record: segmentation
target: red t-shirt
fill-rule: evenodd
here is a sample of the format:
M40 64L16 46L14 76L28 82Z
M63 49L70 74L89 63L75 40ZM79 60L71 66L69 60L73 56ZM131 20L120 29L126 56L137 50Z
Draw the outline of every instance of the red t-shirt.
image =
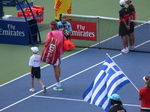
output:
M149 91L147 87L144 87L140 89L139 94L141 97L141 108L148 108L146 109L150 110L150 89ZM145 112L145 111L141 111L141 112ZM150 112L150 111L148 111L146 112Z

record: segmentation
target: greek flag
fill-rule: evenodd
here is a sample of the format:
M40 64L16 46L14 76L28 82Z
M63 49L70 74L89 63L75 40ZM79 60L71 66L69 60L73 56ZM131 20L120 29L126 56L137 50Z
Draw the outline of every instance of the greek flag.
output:
M91 104L94 104L101 107L103 109L107 111L110 109L111 105L109 101L108 96L110 96L115 93L126 84L130 82L127 76L125 75L124 75L123 71L119 69L119 68L113 60L109 57L108 57L103 64L100 70L95 79L86 91L84 92L83 97L84 101L85 101Z

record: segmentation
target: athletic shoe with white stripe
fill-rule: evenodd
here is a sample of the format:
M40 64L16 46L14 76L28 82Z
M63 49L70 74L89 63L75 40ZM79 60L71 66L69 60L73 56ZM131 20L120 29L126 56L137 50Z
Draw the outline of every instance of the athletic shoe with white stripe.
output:
M130 46L129 49L130 50L134 50L134 46Z
M29 90L29 91L34 92L36 91L34 90L36 89L32 88L30 89Z
M56 86L52 88L54 89L52 90L56 90L61 91L63 90L62 86Z
M127 47L125 50L125 48L120 51L125 54L129 52L129 49Z

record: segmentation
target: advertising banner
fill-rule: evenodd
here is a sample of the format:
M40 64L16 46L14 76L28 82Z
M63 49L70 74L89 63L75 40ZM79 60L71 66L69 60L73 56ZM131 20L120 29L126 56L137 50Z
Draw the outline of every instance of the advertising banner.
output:
M74 39L85 40L96 41L97 39L97 34L96 30L97 32L96 28L97 30L96 23L94 22L88 22L74 21L67 21L71 23L72 29L73 30L72 33L71 38Z
M16 6L17 4L16 5L16 0L3 0L3 6ZM18 0L18 2L22 3L26 0Z
M54 8L55 12L55 20L60 20L60 14L64 13L67 14L71 14L72 12L72 0L55 0ZM68 19L70 19L69 17Z
M0 20L0 43L9 44L24 45L29 45L29 34L28 27L26 22L20 22Z

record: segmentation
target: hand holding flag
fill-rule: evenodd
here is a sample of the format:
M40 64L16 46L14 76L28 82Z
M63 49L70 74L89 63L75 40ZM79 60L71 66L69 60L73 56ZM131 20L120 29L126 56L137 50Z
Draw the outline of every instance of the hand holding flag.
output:
M83 95L83 99L87 102L91 104L94 104L101 107L105 110L107 111L109 110L111 106L109 101L108 96L110 96L115 93L121 88L125 85L130 82L128 78L119 68L113 60L109 57L107 57L95 79L89 87L84 93Z

